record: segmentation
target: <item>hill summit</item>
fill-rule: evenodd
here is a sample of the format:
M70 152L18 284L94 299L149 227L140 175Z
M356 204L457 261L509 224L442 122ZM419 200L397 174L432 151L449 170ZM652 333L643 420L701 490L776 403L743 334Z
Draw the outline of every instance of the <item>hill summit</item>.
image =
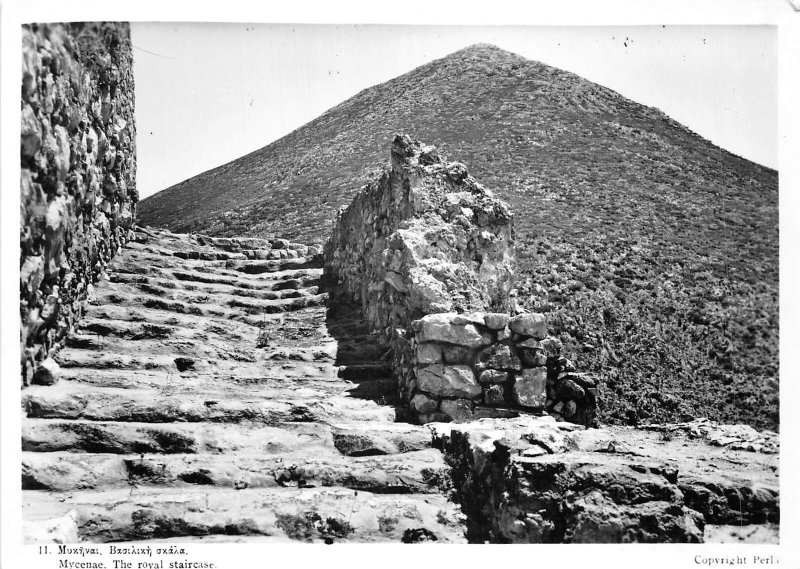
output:
M519 283L520 301L525 309L549 313L550 331L600 375L608 397L601 397L600 420L632 424L702 417L777 429L778 210L777 173L719 148L662 113L576 75L484 44L476 44L361 92L272 144L165 190L139 203L139 222L173 230L223 236L283 237L322 244L332 229L336 210L349 203L360 187L382 171L394 133L405 133L436 146L446 155L465 163L471 174L511 205L516 217L517 248L525 278Z

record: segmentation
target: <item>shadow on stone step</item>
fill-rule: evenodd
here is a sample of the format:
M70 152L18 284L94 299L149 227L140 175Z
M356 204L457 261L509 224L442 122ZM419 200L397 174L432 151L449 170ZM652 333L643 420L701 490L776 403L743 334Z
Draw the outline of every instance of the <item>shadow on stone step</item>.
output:
M371 400L381 405L393 407L397 421L406 421L407 409L401 402L396 382L392 372L389 346L383 342L380 336L370 333L370 329L363 317L360 305L350 298L335 284L324 278L321 281L321 291L328 292L328 300L326 308L326 324L328 331L336 340L338 345L334 364L339 366L339 377L356 385L346 393L352 397Z

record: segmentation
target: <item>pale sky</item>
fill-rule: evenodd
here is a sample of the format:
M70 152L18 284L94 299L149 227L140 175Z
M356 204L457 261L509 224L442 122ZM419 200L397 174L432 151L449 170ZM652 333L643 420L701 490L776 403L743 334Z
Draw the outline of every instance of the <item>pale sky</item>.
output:
M142 198L264 146L299 127L363 89L385 81L472 44L488 43L579 75L610 88L635 101L658 108L719 146L762 164L777 168L777 32L769 26L727 26L525 27L221 24L166 23L131 23L135 63L138 170L138 188Z

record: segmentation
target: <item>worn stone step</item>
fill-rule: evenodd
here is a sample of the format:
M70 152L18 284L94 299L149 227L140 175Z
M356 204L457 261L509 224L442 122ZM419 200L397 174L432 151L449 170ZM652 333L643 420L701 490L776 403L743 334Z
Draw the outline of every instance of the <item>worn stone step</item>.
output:
M178 373L177 367L133 370L112 367L96 368L89 366L62 367L60 374L62 381L55 387L49 387L40 389L60 389L63 384L71 382L85 384L91 388L150 389L155 393L181 391L183 387L195 389L196 393L215 393L221 389L259 391L272 390L289 395L301 391L305 393L310 389L321 390L325 393L349 391L355 384L338 379L338 368L327 363L315 364L296 362L261 363L254 365L238 365L234 362L224 362L211 367Z
M235 252L243 248L262 249L268 249L272 248L271 241L267 239L247 237L231 237L227 238L213 237L200 234L177 234L161 229L142 227L137 226L134 230L134 237L127 247L137 246L141 247L154 246L169 247L179 250L190 250L194 248L209 248Z
M191 358L191 368L198 371L224 366L229 370L256 361L255 357L247 354L245 349L238 351L231 348L229 354L221 354L211 348L200 346L188 347L177 352L172 349L165 349L166 353L160 353L150 354L143 350L132 350L127 353L115 353L104 350L69 348L63 350L55 357L62 368L84 368L129 370L133 371L142 370L162 370L166 373L177 373L181 371L176 360L183 361ZM135 353L140 355L130 355ZM205 348L206 352L202 353Z
M173 251L172 255L181 259L202 260L210 261L221 260L243 260L249 258L242 253L230 252L214 250L195 250L193 251Z
M198 393L196 386L176 378L173 385L168 384L161 390L105 388L95 389L88 385L67 382L54 387L33 386L24 393L22 402L26 415L31 418L160 423L171 422L257 423L275 425L287 422L384 421L394 421L394 410L367 400L350 398L337 393L342 387L328 384L327 389L280 389L273 387L258 386L226 385L227 389L209 389Z
M257 340L255 336L243 339L238 347L228 340L197 331L193 337L153 338L144 338L138 337L124 338L94 334L73 334L66 343L68 347L63 350L58 357L60 361L66 362L81 357L72 355L78 353L104 354L108 356L130 354L147 354L151 356L169 355L174 359L180 357L204 360L231 360L254 363L257 359Z
M171 324L145 321L132 321L128 319L105 318L105 311L92 311L78 325L75 336L83 339L87 336L94 336L96 340L101 339L108 342L118 339L127 341L158 340L168 339L182 341L207 341L216 337L220 341L229 341L234 338L244 340L252 340L258 332L252 326L236 321L226 320L222 323L210 320L203 321L204 327L196 327L196 321L188 321L184 319L174 319ZM107 344L100 344L103 350L107 348ZM67 344L76 343L69 339Z
M139 249L137 250L127 250L120 256L115 257L108 265L108 272L123 272L149 274L173 270L195 272L202 272L229 277L244 276L251 279L256 279L260 277L273 279L280 278L286 273L302 270L322 270L321 256L291 258L275 260L211 260L185 259L153 250Z
M307 254L307 247L304 249L242 249L240 251L244 258L252 260L274 260L286 258L296 258Z
M211 283L199 281L190 281L178 279L171 275L158 276L123 273L113 273L109 278L109 282L115 284L128 284L144 291L152 290L162 294L167 294L169 290L198 292L206 294L214 294L218 293L235 296L243 296L271 300L290 297L291 293L296 293L300 291L319 291L319 278L309 276L264 282L245 287L232 283Z
M148 423L69 420L22 419L22 449L26 451L41 452L63 451L122 454L141 453L229 453L233 452L277 454L302 450L306 452L335 452L330 426L318 423L284 423L279 426L248 424L182 423Z
M271 261L258 260L238 261L227 261L224 266L229 269L235 270L242 273L251 274L272 273L289 269L318 268L322 267L322 258L320 254L313 256Z
M324 305L327 299L327 293L305 295L297 297L270 301L262 301L231 296L226 298L222 295L184 295L177 293L171 295L177 300L134 289L114 288L116 289L101 289L92 304L99 305L106 305L110 304L131 307L142 307L176 313L227 318L233 318L242 313L249 315L275 313L297 310L307 307Z
M434 539L439 542L465 542L463 517L457 507L440 494L379 494L342 488L262 488L233 490L210 487L186 489L119 489L100 491L91 490L62 493L29 490L23 493L23 511L26 519L34 521L66 515L73 510L76 514L80 540L96 542L123 541L209 535L261 535L291 541L409 542Z
M246 421L272 425L293 421L309 421L321 419L314 416L302 400L295 403L264 398L255 400L252 396L246 399L225 399L222 393L209 393L192 396L188 393L180 392L171 394L140 390L136 391L108 388L92 393L83 390L79 392L47 389L36 392L29 392L23 395L23 403L27 416L31 418L62 419L80 419L94 421L141 422L152 423L185 422L213 422L234 423Z
M207 245L230 251L239 251L244 248L251 249L265 249L269 250L272 246L270 240L260 238L244 237L227 238L219 237L212 237L198 234L191 236L192 240L202 245Z
M319 294L319 287L313 286L275 290L240 289L226 285L190 285L178 286L180 281L169 280L138 276L131 277L117 275L110 277L111 282L120 286L114 288L115 292L125 291L133 294L144 293L167 299L201 303L208 302L213 298L215 303L224 305L229 303L231 299L246 298L267 301L271 301Z
M427 427L403 423L387 423L372 423L367 427L357 423L339 423L331 425L333 440L335 446L338 451L347 456L367 456L404 453L429 448L432 444L432 431Z
M122 275L171 279L187 283L199 283L228 285L246 289L256 289L269 288L278 283L294 279L309 279L320 278L323 269L311 268L273 272L259 275L246 275L232 271L216 269L210 270L196 270L183 265L161 267L150 264L148 259L135 262L131 260L120 261L112 261L108 269L115 275Z
M226 456L201 454L143 455L122 455L58 452L43 453L25 452L22 458L22 489L61 491L135 486L140 487L188 485L237 488L286 487L307 488L337 486L378 493L440 493L448 483L448 468L440 452L431 448L402 454L361 457L324 456L302 453L269 456L237 454Z
M150 308L142 306L123 306L115 304L94 304L89 306L85 319L87 322L95 319L128 322L132 325L151 325L177 327L195 330L212 332L224 336L234 333L239 336L245 328L250 328L251 332L243 332L252 336L257 336L259 328L267 316L260 318L238 314L233 311L226 311L221 316L199 313L190 314L174 312L160 308ZM103 334L102 329L95 332Z
M270 383L297 382L298 387L305 387L309 384L321 381L332 382L342 381L338 376L338 370L324 352L312 352L313 360L308 360L302 353L293 358L286 358L283 351L267 355L262 354L253 359L246 357L246 350L224 357L188 357L186 352L150 355L144 352L112 353L101 351L66 348L55 357L61 367L64 377L85 377L89 370L125 372L129 374L151 372L158 385L175 385L178 374L194 377L194 374L215 375L224 378L241 378L243 383L266 382ZM96 384L102 381L102 376L96 381L88 380Z

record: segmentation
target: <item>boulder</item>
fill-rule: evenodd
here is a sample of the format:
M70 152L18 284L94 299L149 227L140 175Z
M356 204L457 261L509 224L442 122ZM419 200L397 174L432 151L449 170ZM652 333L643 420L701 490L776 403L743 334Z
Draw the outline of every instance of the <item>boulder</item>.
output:
M412 409L421 414L427 414L436 411L438 405L435 399L433 399L426 395L418 392L412 399L410 405Z
M53 385L58 381L60 373L60 367L56 361L52 358L48 357L41 363L32 378L32 383L40 385Z
M461 365L447 366L440 364L433 364L419 370L417 374L417 385L420 390L439 396L450 397L462 397L470 399L482 396L482 390L475 377L470 367Z
M480 384L488 384L505 383L508 379L508 372L501 371L492 369L488 369L480 373L479 380Z
M559 381L566 380L570 380L585 389L597 387L597 379L588 373L578 373L569 371L571 372L563 372L559 374L558 379Z
M556 338L552 337L547 337L540 341L540 344L548 357L555 356L559 355L563 346L560 340Z
M415 322L418 330L418 341L423 342L437 341L474 348L490 344L492 339L486 334L480 333L474 324L456 325L452 323L452 314L430 314Z
M418 363L422 364L439 363L442 357L442 351L440 345L435 343L422 343L417 345L416 354Z
M526 407L539 409L544 408L546 401L546 368L525 369L521 376L516 379L513 388L513 395L516 402L520 405Z
M505 328L509 322L510 316L505 313L486 313L484 317L485 325L489 328L493 330L501 330Z
M450 400L446 399L442 401L440 408L442 412L451 418L454 423L464 423L474 420L472 404L470 402L463 399Z
M565 379L561 379L556 382L556 392L565 399L583 399L585 395L585 391L578 383L571 379L567 378Z
M512 331L523 336L539 339L545 339L547 331L546 320L544 314L534 313L524 313L511 318L509 322L509 326Z

